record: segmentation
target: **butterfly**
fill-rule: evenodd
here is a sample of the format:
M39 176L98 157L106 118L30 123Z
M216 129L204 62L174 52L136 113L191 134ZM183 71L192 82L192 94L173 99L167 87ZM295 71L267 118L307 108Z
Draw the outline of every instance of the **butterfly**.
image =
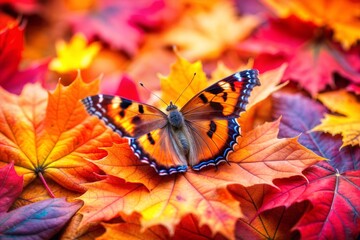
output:
M117 96L105 95L98 95L90 96L82 100L88 113L96 116L105 122L110 128L121 136L128 138L130 147L141 162L147 163L157 171L159 175L167 175L180 172L186 172L189 166L194 170L199 170L210 165L216 166L222 162L227 162L227 157L237 143L237 139L241 134L241 129L237 119L245 109L251 92L254 87L260 84L258 77L258 71L253 69L237 72L219 81L208 87L194 96L180 109L172 102L168 105L165 112L153 106Z

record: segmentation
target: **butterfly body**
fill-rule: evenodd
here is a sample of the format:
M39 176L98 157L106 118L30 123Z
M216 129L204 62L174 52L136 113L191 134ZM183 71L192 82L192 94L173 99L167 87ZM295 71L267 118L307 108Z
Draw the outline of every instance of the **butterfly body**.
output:
M84 98L83 102L88 112L100 118L111 128L122 136L129 138L129 144L135 154L141 161L150 164L161 176L181 172L186 172L189 166L196 171L210 165L215 166L226 160L229 153L233 150L241 131L239 124L236 120L245 109L250 93L254 86L259 85L258 74L257 70L246 70L232 75L221 80L200 92L191 99L180 109L171 101L164 112L153 106L132 101L121 97L105 95L97 95Z

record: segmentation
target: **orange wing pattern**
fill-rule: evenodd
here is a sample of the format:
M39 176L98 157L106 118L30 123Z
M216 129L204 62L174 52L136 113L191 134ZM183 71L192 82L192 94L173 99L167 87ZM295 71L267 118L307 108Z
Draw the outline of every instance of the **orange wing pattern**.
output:
M121 136L126 137L136 138L146 134L155 129L163 128L167 123L167 115L160 110L152 106L115 96L105 95L97 95L93 96L90 96L82 100L83 104L85 105L86 109L91 115L95 115L105 122L107 125Z
M182 152L179 148L178 144L175 143L175 137L172 132L170 125L166 126L166 127L152 131L145 135L137 139L129 139L129 143L132 149L137 156L142 162L150 164L160 175L166 175L178 172L187 172L187 160L185 156L179 152Z
M249 70L240 72L234 74L217 82L198 94L185 105L181 110L186 121L186 124L195 140L197 152L197 159L189 159L190 164L194 170L198 170L209 165L217 165L226 160L228 155L233 149L241 132L241 129L236 119L239 117L241 112L245 110L251 92L254 87L260 84L257 70Z

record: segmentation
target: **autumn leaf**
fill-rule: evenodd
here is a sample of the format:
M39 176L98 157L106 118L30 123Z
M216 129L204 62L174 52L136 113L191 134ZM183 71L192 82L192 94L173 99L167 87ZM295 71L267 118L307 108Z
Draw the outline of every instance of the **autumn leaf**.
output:
M57 58L55 58L51 61L49 65L49 69L56 71L60 73L64 73L72 71L75 71L79 69L84 69L88 67L96 56L100 50L101 46L99 42L94 42L88 45L87 40L84 35L80 34L75 34L72 38L69 43L64 42L66 41L61 40L56 43Z
M318 98L322 103L334 113L338 113L342 115L325 114L325 117L321 121L321 123L313 128L314 131L321 131L329 133L333 135L341 134L343 138L343 145L340 147L344 147L349 145L353 146L360 145L360 112L359 114L360 105L355 96L352 95L343 90L331 92L324 93L319 95Z
M319 123L321 118L326 111L322 105L300 95L278 95L276 99L277 103L274 113L275 117L279 115L283 116L280 135L286 137L297 135L302 133L299 139L301 143L320 155L330 160L329 161L318 163L304 171L307 181L302 178L296 177L286 179L276 180L275 183L280 190L275 190L266 196L264 202L263 210L281 206L289 206L295 203L307 200L311 202L313 207L308 211L304 215L294 228L299 230L303 238L315 238L320 235L325 237L334 238L354 238L359 235L360 224L358 212L360 211L359 199L360 193L359 189L360 181L359 163L360 155L360 149L348 146L343 148L339 151L341 144L341 139L332 137L327 134L319 132L307 132Z
M11 163L1 168L0 169L0 215L6 212L11 206L17 197L21 194L23 181L23 178L17 175L14 169L14 167L13 163Z
M258 30L256 34L247 41L238 45L238 50L248 52L257 55L254 67L265 71L279 66L284 63L288 64L282 80L290 80L298 83L303 88L308 91L314 96L328 86L333 87L335 86L333 74L337 73L349 80L352 83L360 84L360 74L358 70L358 64L359 60L358 55L354 57L352 51L345 51L333 43L329 41L327 32L319 32L312 24L303 22L293 17L285 19L271 19L268 24Z
M85 84L79 75L75 81L68 87L59 85L55 91L49 94L38 85L27 85L20 96L15 96L1 89L0 126L0 152L1 166L14 161L15 169L18 174L24 176L24 186L28 185L39 175L53 180L65 188L75 191L83 192L85 189L81 183L100 179L97 175L102 172L88 159L99 159L106 155L105 151L97 148L108 146L119 140L119 137L110 131L94 117L89 117L79 100L90 94L98 92L98 80L90 84Z
M129 216L122 216L122 219L124 219L124 222L118 223L102 223L106 230L106 232L98 238L99 240L103 239L104 240L111 238L112 236L116 236L120 239L127 239L131 240L144 239L154 239L152 240L161 239L169 239L170 237L168 231L162 226L155 226L145 230L146 231L142 231L142 227L139 220L139 216L136 214Z
M332 29L334 32L334 39L340 42L345 49L349 49L353 45L360 39L360 32L358 31L360 27L360 22L359 18L360 14L360 3L357 1L348 0L342 1L331 1L331 2L324 0L313 2L308 0L304 1L297 0L293 1L279 0L265 0L264 2L268 4L279 16L284 18L293 15L306 22L311 22L320 27L326 27ZM346 12L346 14L342 13Z
M160 76L161 84L161 99L166 103L170 103L170 101L176 102L176 105L180 108L186 104L191 98L204 89L208 86L207 79L205 73L202 69L202 63L198 61L194 63L191 63L176 53L177 58L175 63L172 64L170 74L167 76ZM159 101L158 105L162 104L162 109L167 108ZM191 83L188 87L188 85L191 81ZM184 92L181 91L184 90Z
M223 52L225 50L232 47L238 42L248 37L255 28L259 25L260 21L257 17L249 15L240 18L237 16L235 7L229 1L219 1L205 8L203 8L194 6L189 8L186 12L183 13L180 22L174 27L162 34L160 38L164 45L177 46L182 55L186 56L189 59L211 59L219 57Z
M106 227L106 232L98 239L108 239L112 236L118 236L119 238L134 239L141 239L145 238L152 239L169 239L170 237L169 233L164 227L160 226L155 226L142 231L142 227L139 220L139 216L133 215L128 217L129 216L122 217L125 222L112 224L101 224ZM211 232L210 228L206 226L199 227L197 219L192 215L186 215L182 220L176 227L174 236L170 239L192 239L196 240L211 239L219 240L226 239L222 235L218 234L214 236Z
M274 208L261 212L259 211L267 194L271 191L271 187L266 185L257 185L249 187L236 186L230 186L230 190L239 202L242 207L244 215L242 218L237 221L235 233L237 239L295 239L296 235L292 228L301 217L309 205L309 202L304 202L300 204L293 204L290 208L280 207Z
M19 239L24 237L34 239L51 239L56 233L60 231L72 216L81 206L81 202L68 202L63 198L56 198L54 199L50 199L31 204L14 210L7 213L1 213L0 218L0 237L3 239L17 238Z

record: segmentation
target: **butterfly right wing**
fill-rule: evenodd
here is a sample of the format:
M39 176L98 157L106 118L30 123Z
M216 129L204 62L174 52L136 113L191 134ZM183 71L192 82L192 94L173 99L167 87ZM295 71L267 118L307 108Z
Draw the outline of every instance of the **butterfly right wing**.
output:
M90 96L82 100L89 114L96 116L105 122L113 131L117 132L120 136L129 138L129 144L135 154L142 162L147 163L154 168L161 175L166 175L178 172L185 172L187 169L187 163L185 158L180 154L176 154L181 151L175 142L175 138L168 123L167 115L160 110L152 106L145 104L136 102L115 96L105 95Z

